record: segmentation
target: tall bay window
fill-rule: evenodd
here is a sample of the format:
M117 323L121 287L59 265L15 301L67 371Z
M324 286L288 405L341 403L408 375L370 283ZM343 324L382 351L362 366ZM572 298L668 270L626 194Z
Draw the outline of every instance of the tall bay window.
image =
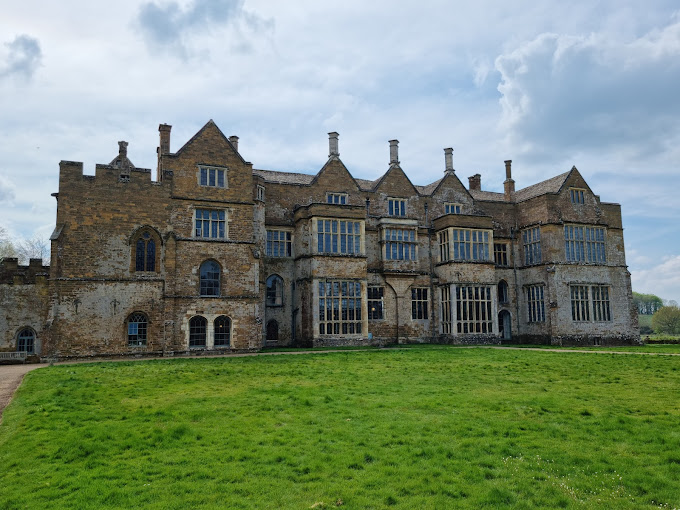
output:
M439 232L440 261L454 260L461 261L491 261L491 256L490 245L492 241L492 236L491 231L486 230L449 228L449 229Z
M414 229L386 228L383 232L385 248L385 260L416 260L416 238Z
M318 284L319 299L318 297L319 329L319 335L362 335L362 308L361 283L356 281L320 280Z
M522 233L522 237L525 265L530 265L540 263L542 259L540 236L540 227L533 227L524 230Z
M353 254L357 255L361 253L361 246L362 226L360 221L325 219L319 219L316 224L317 228L317 253L344 254Z

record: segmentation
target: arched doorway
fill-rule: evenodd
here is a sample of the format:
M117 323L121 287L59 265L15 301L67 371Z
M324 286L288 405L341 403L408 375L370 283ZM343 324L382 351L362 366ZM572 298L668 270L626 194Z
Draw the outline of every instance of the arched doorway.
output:
M267 342L277 342L279 338L279 326L277 321L272 319L272 320L268 321L266 328L266 338Z
M510 313L506 310L501 310L498 316L499 332L501 339L507 341L512 339L511 322L511 317Z

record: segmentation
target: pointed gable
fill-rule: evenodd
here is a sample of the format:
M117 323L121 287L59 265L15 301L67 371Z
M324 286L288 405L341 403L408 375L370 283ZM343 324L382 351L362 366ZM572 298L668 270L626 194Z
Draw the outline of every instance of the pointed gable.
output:
M253 194L253 181L252 166L243 159L232 142L221 131L214 121L210 120L175 153L169 153L161 155L164 170L169 170L173 172L173 192L177 195L189 198L205 198L213 200L240 201L250 201ZM207 169L208 172L219 172L223 179L223 184L216 185L201 183L201 169Z
M331 157L312 180L311 185L316 187L322 192L356 192L361 189L342 161L337 157Z
M392 164L388 170L377 182L374 187L375 193L384 193L385 195L397 197L409 197L420 194L418 190L412 183L398 164Z

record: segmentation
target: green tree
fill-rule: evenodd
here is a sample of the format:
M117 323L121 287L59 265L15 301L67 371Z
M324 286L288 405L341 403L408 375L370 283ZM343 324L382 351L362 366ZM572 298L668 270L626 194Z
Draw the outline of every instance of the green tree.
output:
M644 294L633 292L633 300L638 310L638 313L642 315L652 315L664 306L663 300L657 296L652 294Z
M665 306L658 310L652 317L652 327L656 333L676 334L680 334L680 308L677 306Z

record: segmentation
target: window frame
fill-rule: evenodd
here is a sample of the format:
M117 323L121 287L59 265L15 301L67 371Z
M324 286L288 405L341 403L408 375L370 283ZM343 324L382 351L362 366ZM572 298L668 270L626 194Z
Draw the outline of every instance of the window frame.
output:
M445 214L462 214L462 204L455 202L445 202L444 205L445 210Z
M213 348L217 349L230 348L231 346L231 338L232 322L230 317L226 315L218 315L213 321ZM218 321L226 324L226 330L218 332ZM218 343L218 333L220 336L220 343Z
M397 227L389 226L381 229L381 240L383 245L382 250L383 260L388 261L418 261L418 247L417 228L413 227Z
M494 255L494 264L499 267L510 267L509 260L510 262L509 252L508 248L509 244L505 242L494 242L494 248L493 246Z
M199 297L221 297L221 277L222 267L215 259L207 259L200 264L199 269ZM209 264L213 264L212 271L206 270L206 275L204 278L204 269ZM213 277L217 273L217 278ZM212 273L212 277L208 276Z
M440 286L440 304L441 308L440 327L440 333L449 335L453 334L453 323L451 299L451 286L447 284L447 285Z
M265 200L265 187L261 185L257 185L256 196L256 200L264 202Z
M368 320L370 321L385 320L384 311L384 286L374 285L367 285Z
M527 323L540 323L545 322L546 318L545 309L545 284L532 284L524 286L526 290L527 314Z
M288 258L293 256L292 248L293 244L293 234L290 230L274 229L266 229L266 237L265 252L267 257L282 258Z
M584 188L574 187L570 187L569 190L570 200L572 204L577 205L581 205L585 204L585 192L588 191Z
M200 187L216 188L221 189L228 189L227 168L213 165L198 165L198 183Z
M565 224L564 229L565 251L565 258L567 262L578 262L594 264L606 264L607 260L606 251L606 244L607 235L606 228L601 226L591 225Z
M195 239L204 240L221 240L228 239L228 215L226 209L194 208L194 214L193 231ZM204 235L206 224L207 226L207 235Z
M207 348L207 344L208 322L207 318L201 315L194 315L189 320L188 326L189 332L189 341L188 345L189 349L203 349Z
M456 334L462 335L477 334L494 334L493 329L494 319L492 286L488 285L455 285L456 317Z
M575 322L591 322L590 315L590 286L586 284L570 284L570 297L572 321Z
M430 320L428 291L430 290L426 287L411 287L411 320Z
M361 336L363 332L362 308L363 304L362 291L362 282L353 280L319 279L317 283L318 300L316 309L318 314L318 334L323 337L338 336Z
M146 347L148 340L148 332L149 322L148 317L145 313L136 311L130 314L126 319L127 339L127 343L128 347ZM136 323L135 332L131 332L131 326ZM133 321L132 319L140 319L140 318L144 320L137 320Z
M524 255L524 265L527 266L539 264L542 262L541 233L540 226L532 226L522 230L522 243Z
M285 304L283 298L284 292L284 281L282 277L277 274L272 274L266 279L265 294L265 303L267 307L281 307Z
M326 192L326 203L336 205L348 205L349 201L348 198L349 198L347 193L333 192Z
M388 197L388 215L394 217L406 217L408 213L407 205L408 199L406 198L392 197Z
M320 218L316 217L312 219L314 232L316 234L315 249L315 253L319 255L335 255L352 256L363 255L364 251L364 222L359 220L350 219L328 218ZM351 225L351 234L348 230L348 225ZM343 245L344 245L346 250L342 251ZM353 247L350 252L349 246ZM342 232L344 226L345 232Z
M29 354L35 354L37 336L35 330L29 327L23 327L17 332L16 341L16 352L25 352ZM26 348L30 346L30 349Z

